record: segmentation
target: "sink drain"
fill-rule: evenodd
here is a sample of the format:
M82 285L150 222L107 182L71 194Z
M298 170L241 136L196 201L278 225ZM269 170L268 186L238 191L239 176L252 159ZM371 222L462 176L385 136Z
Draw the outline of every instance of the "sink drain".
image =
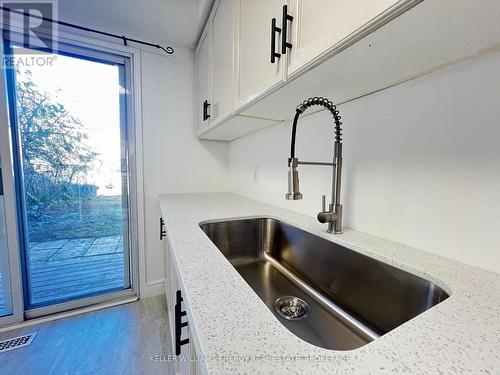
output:
M274 302L274 306L279 315L288 320L300 320L305 318L308 316L310 309L309 305L306 302L299 298L291 296L284 296L279 298Z

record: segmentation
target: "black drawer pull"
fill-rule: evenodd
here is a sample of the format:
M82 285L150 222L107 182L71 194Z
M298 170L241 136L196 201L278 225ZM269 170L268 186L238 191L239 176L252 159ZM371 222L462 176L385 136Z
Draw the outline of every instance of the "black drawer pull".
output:
M183 300L180 290L177 290L176 294L175 317L175 355L179 356L181 353L181 347L189 343L189 338L185 339L181 339L182 333L182 328L188 326L188 322L182 322L182 317L187 315L186 311L182 311L182 308L181 304Z
M3 184L2 169L0 165L0 196L3 196L4 195Z
M164 229L165 223L163 219L164 218L160 218L160 240L164 240L163 239L166 235L166 230Z
M289 15L288 13L288 9L287 5L283 5L282 24L282 48L281 52L282 54L286 54L287 52L287 48L292 48L292 43L287 42L288 34L288 21L293 21L293 16Z
M276 58L280 58L281 54L275 51L276 47L276 39L275 34L277 33L281 33L281 28L277 27L276 24L276 18L273 18L271 22L271 63L275 63L276 62Z
M211 117L209 113L208 114L208 109L211 105L209 104L207 100L206 99L203 103L203 121L209 120L208 119Z

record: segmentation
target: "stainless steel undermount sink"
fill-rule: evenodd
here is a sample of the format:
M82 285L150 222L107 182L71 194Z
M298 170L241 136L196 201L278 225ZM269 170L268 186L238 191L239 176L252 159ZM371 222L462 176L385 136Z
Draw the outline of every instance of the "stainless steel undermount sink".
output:
M449 297L443 289L433 283L415 275L351 250L305 231L272 218L253 218L247 219L200 223L200 227L284 326L301 339L320 347L337 350L349 350L359 348L413 318Z

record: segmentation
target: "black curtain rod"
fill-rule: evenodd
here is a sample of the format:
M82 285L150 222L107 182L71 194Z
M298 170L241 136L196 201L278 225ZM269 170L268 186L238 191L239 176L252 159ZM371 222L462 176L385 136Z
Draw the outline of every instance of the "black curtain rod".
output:
M151 43L144 41L127 37L123 35L114 34L107 32L86 27L62 21L52 19L47 17L34 15L30 14L29 12L12 9L6 7L0 6L0 9L7 12L21 15L57 24L63 26L72 28L84 31L102 35L114 38L121 39L126 46L128 42L132 42L157 48L162 50L168 54L174 54L174 49L168 45L166 48L158 44Z

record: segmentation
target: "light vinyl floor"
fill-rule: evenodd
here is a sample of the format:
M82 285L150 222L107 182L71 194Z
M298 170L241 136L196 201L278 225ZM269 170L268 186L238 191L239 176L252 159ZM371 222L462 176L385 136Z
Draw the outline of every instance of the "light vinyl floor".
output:
M166 301L164 295L145 299L132 303L62 319L51 322L2 333L0 333L0 340L36 331L37 335L30 346L14 350L0 354L0 375L45 375L84 374L103 375L138 374L142 375L173 374L173 365L166 361L154 361L153 356L165 358L172 354L168 330Z

